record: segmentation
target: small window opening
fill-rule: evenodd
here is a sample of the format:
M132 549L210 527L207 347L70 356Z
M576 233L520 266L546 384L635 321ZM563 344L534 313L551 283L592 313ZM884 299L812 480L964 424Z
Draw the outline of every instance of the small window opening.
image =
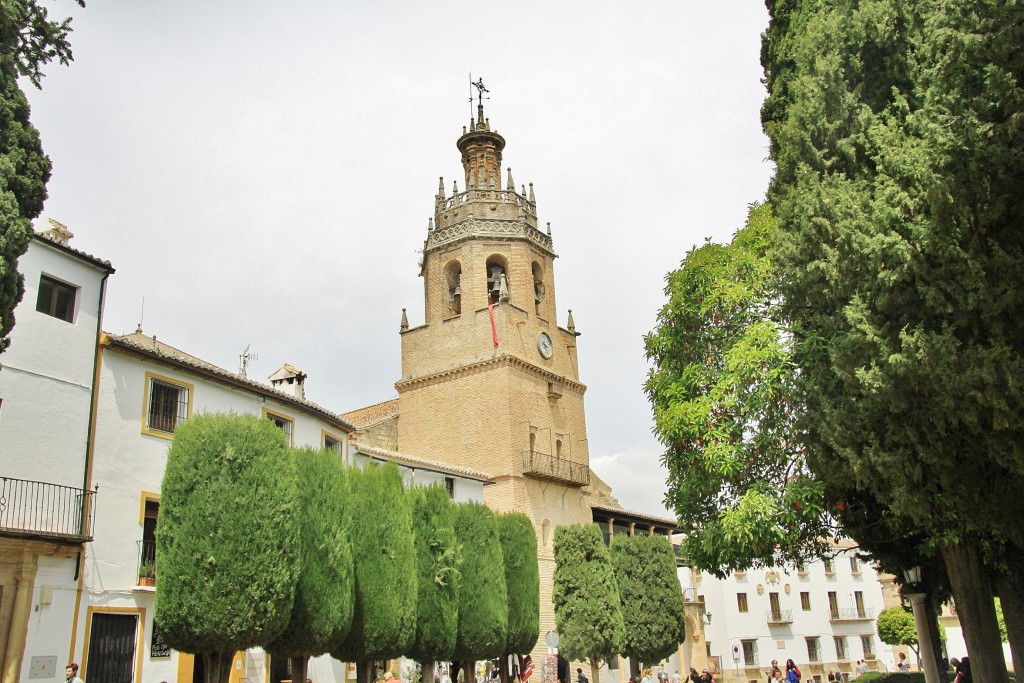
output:
M506 263L499 257L492 257L486 262L488 301L493 304L502 301L507 301L509 298L509 286Z
M77 288L54 279L45 275L41 275L39 285L36 308L37 311L67 322L73 322Z
M446 266L445 274L447 293L447 302L449 315L453 316L461 314L461 264L457 261L453 261Z

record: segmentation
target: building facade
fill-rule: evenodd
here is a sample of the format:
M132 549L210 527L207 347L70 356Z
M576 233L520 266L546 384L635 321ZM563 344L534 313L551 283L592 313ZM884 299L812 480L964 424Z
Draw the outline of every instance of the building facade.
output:
M0 358L0 575L0 680L7 683L34 678L54 678L63 674L73 627L69 616L75 605L86 545L92 538L97 495L87 478L93 450L89 430L95 383L96 337L101 324L105 286L113 269L109 263L69 247L70 230L50 220L43 234L35 234L18 265L26 286L23 298L15 312L17 323L11 334L11 345Z

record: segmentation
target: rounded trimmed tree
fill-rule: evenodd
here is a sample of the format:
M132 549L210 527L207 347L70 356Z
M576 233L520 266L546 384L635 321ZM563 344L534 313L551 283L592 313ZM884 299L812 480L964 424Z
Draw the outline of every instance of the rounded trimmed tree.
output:
M369 683L370 663L375 660L395 658L406 653L415 635L417 580L411 501L404 488L400 472L392 462L382 466L372 465L350 471L350 487L349 506L352 522L352 547L355 570L355 602L352 626L346 638L332 647L330 652L336 659L357 664L359 683Z
M413 642L405 655L421 663L423 681L434 681L433 667L436 661L450 660L453 654L457 635L461 558L455 532L455 508L447 491L438 485L414 488L409 492L412 502L418 576L416 634Z
M464 667L466 683L472 683L474 672L473 661L497 658L504 653L508 637L509 609L502 547L498 541L495 513L481 503L469 502L456 505L455 529L458 542L463 549L457 635L453 656Z
M670 542L665 536L615 536L611 545L611 554L620 596L624 627L622 643L622 654L635 661L651 664L666 658L676 650L685 637L685 618L681 587L677 576L675 555Z
M170 647L204 657L207 683L227 683L231 662L236 651L268 644L286 628L290 619L299 572L299 534L296 473L283 432L267 420L248 415L208 414L194 416L176 428L169 452L161 492L160 528L155 541L159 563L155 620Z
M528 516L522 513L499 514L496 520L499 542L503 551L508 610L508 635L504 655L522 655L532 651L539 637L539 568L536 533ZM507 656L502 656L500 663L500 672L503 682L507 682L509 676Z
M300 520L301 566L290 621L284 631L265 648L274 657L290 657L293 681L305 681L308 658L328 652L333 644L345 638L351 626L354 604L354 571L350 541L350 516L347 508L348 486L346 474L336 453L307 447L292 451L298 475L298 511Z
M588 660L594 673L595 683L599 683L600 662L620 653L624 629L619 590L609 551L596 524L557 526L554 537L554 555L556 566L553 581L553 596L556 624L560 636L559 649L561 654L573 660Z

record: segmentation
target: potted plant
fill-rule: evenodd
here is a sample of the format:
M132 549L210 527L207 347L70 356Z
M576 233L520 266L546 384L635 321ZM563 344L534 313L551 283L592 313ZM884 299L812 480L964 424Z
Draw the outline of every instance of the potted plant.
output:
M155 562L144 562L140 565L139 572L139 581L138 585L143 586L155 586L156 574Z

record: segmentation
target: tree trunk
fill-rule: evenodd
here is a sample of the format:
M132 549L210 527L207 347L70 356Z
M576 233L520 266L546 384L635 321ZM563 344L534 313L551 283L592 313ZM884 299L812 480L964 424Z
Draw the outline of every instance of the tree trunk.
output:
M938 613L934 599L929 595L925 601L925 608L928 621L930 625L930 634L938 671L938 676L941 683L949 683L951 679L948 661L945 656L945 650L940 635Z
M498 658L499 665L498 668L500 683L510 683L511 675L509 661L509 655L505 654Z
M462 669L464 673L464 683L476 683L475 668L475 661L465 660L461 662Z
M941 550L963 630L970 661L972 678L980 683L1008 683L1008 679L995 612L992 587L982 562L978 542L973 538L966 538L957 542L941 546Z
M308 661L308 657L302 656L290 656L292 683L305 683L307 679Z
M424 661L420 662L421 674L421 683L434 683L435 663L432 659L429 661Z
M360 661L356 663L357 671L357 683L372 683L371 679L372 671L372 663L369 661Z
M592 677L591 683L600 683L600 661L595 659L594 657L589 658L589 663L591 667Z
M231 672L231 666L234 656L234 651L228 651L224 652L212 652L202 653L204 664L206 683L228 683Z
M1024 583L1019 574L1009 575L1003 574L997 582L997 588L999 596L1011 652L1013 668L1018 678L1024 671ZM1020 567L1020 564L1011 564L1012 567Z

